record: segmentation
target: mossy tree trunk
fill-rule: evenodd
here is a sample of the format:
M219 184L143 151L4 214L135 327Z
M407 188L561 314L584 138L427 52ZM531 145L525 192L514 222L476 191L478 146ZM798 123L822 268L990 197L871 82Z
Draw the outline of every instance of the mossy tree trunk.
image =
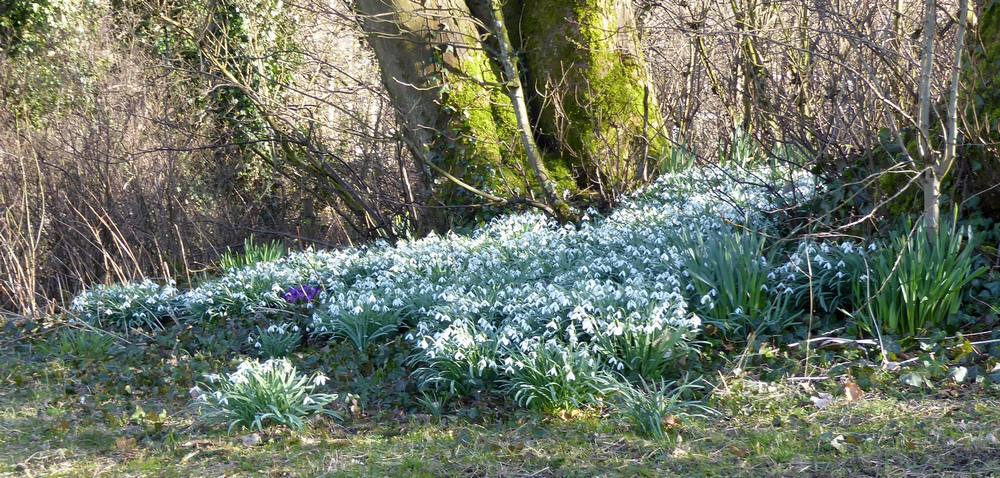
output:
M657 162L665 161L669 153L669 143L663 133L663 124L637 31L631 2L619 0L509 0L506 7L508 22L523 54L528 90L534 93L532 103L537 115L536 132L555 158L569 166L582 188L598 187L604 196L612 197L633 187L653 174Z
M482 203L480 192L496 196L501 192L520 194L525 188L524 177L514 159L521 155L516 135L517 125L510 102L498 88L498 77L480 42L480 34L466 4L460 0L429 0L425 2L406 0L357 0L354 6L378 60L384 85L400 116L409 148L422 164L433 191L431 201L444 205L464 205Z
M424 165L433 190L433 200L447 206L480 203L552 203L557 196L589 201L595 198L612 199L655 175L658 164L669 156L669 148L628 0L487 0L356 0L355 8L377 58L387 91L399 112L411 150Z

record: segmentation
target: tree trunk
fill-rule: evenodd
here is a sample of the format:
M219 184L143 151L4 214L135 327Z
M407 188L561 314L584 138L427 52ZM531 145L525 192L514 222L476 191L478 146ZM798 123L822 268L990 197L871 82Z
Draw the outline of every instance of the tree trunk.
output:
M580 187L598 187L604 195L611 197L635 187L644 172L665 161L670 149L636 28L632 3L628 0L507 0L505 11L515 46L522 51L528 89L532 94L531 103L536 116L536 133L553 158L557 168L570 167Z
M918 82L918 116L917 120L918 134L918 154L924 169L922 181L924 204L924 219L929 231L936 231L939 214L940 186L940 179L936 174L937 153L932 142L930 112L932 108L931 83L933 78L933 64L935 51L936 21L937 4L935 0L924 0L924 21L922 33L924 39L921 51L921 64Z
M517 138L517 124L509 99L497 88L498 78L479 40L479 33L465 3L459 0L431 0L424 2L405 0L357 0L355 6L359 19L378 60L384 85L399 113L409 148L422 164L433 193L433 202L443 205L466 205L484 202L473 189L494 194L525 189L525 177L517 160L522 155ZM469 188L441 178L444 173L461 179Z
M631 3L627 0L509 0L503 3L492 0L428 0L425 4L409 0L356 0L355 8L377 58L387 92L399 112L411 150L426 166L436 202L451 206L487 202L522 202L547 205L543 209L556 212L556 197L574 196L595 186L609 197L636 186L655 161L666 159L669 148L634 24Z

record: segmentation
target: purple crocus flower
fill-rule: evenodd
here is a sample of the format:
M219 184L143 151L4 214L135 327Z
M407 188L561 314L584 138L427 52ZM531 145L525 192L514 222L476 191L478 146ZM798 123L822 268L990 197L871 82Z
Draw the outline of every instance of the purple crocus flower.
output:
M305 302L306 303L311 303L316 297L320 291L319 287L312 285L300 285L298 286L294 286L283 294L284 300L289 303L294 304Z

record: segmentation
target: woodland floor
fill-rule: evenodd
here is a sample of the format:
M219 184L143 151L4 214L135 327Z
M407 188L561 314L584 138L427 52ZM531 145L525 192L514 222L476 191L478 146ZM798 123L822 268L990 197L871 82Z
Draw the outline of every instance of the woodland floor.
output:
M853 476L1000 476L1000 395L974 385L912 392L900 387L876 387L854 402L837 395L831 404L819 409L810 398L816 391L800 384L756 382L748 379L732 380L716 404L725 410L723 418L684 420L666 440L647 440L630 433L624 425L595 412L548 418L528 412L498 411L493 405L472 403L441 417L400 412L359 413L343 422L317 420L303 433L277 432L261 435L229 435L223 430L198 426L185 386L206 364L135 353L107 362L82 362L22 345L0 352L0 477L74 476L407 476Z

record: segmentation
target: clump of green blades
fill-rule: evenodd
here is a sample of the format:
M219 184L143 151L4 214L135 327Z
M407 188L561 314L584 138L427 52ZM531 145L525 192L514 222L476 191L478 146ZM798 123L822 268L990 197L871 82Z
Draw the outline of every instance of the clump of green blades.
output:
M959 311L963 290L970 282L985 273L985 268L973 269L973 253L978 241L970 228L941 227L936 231L930 231L921 223L908 234L897 234L892 239L892 247L884 248L873 258L868 281L859 281L855 288L856 298L870 297L870 300L857 300L859 304L869 304L860 311L869 320L869 325L879 325L881 332L902 336L914 336L920 332L945 326L948 319Z

